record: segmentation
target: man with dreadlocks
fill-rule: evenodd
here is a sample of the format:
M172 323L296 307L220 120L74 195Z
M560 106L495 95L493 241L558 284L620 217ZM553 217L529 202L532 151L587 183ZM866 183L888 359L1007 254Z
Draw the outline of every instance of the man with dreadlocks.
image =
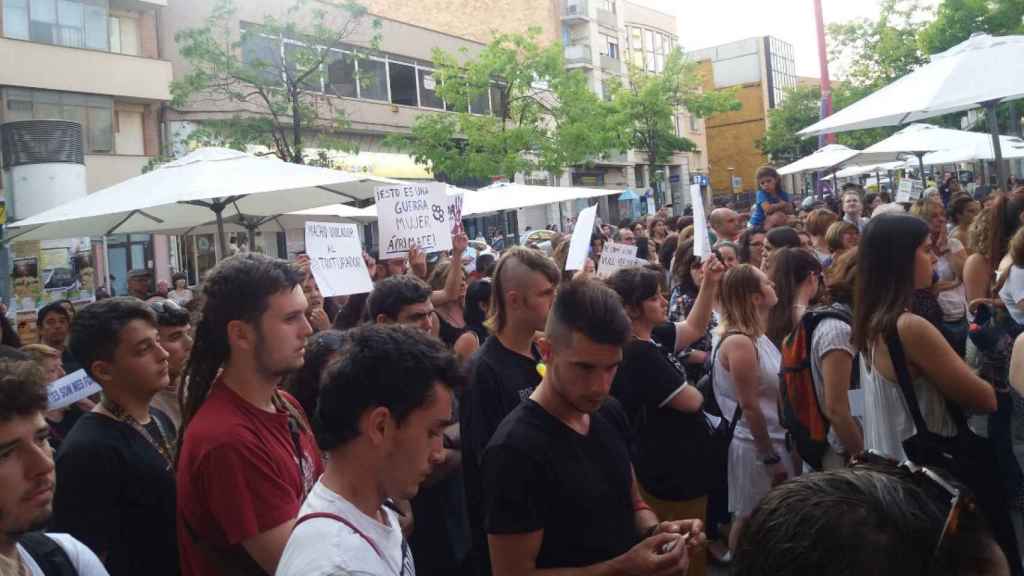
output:
M303 500L324 469L305 415L297 401L278 387L283 378L303 365L306 340L313 331L305 316L307 304L301 285L303 274L287 262L251 252L225 259L210 273L203 290L205 299L185 377L186 386L177 477L177 511L182 573L186 576L225 574L274 574Z

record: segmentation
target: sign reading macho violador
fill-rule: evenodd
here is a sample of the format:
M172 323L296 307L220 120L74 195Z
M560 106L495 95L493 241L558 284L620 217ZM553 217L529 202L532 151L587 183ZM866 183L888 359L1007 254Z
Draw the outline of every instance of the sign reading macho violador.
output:
M415 183L377 187L375 193L380 238L379 247L379 260L385 260L405 257L413 246L425 253L430 253L450 250L452 229L449 220L449 201L444 183Z

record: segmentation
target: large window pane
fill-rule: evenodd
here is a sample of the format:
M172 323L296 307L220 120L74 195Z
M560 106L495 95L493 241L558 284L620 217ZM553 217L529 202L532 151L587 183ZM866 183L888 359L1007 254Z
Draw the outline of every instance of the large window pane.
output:
M504 113L505 103L503 97L503 92L501 87L493 85L490 88L492 112L495 116L501 117Z
M389 62L389 77L392 103L401 105L416 106L418 102L417 97L417 85L415 69L411 66L394 62Z
M352 54L332 51L327 66L326 88L329 93L342 97L357 97L356 82L356 74L354 58Z
M29 29L28 0L5 0L3 3L3 30L4 36L8 38L25 40L29 39Z
M385 62L372 59L363 59L358 61L357 68L359 72L359 80L358 82L360 98L382 101L387 101L387 75Z
M491 113L491 110L489 100L489 92L485 90L473 95L472 95L470 103L471 108L470 111L475 114L487 115Z
M50 43L56 43L57 25L57 17L56 4L55 0L31 0L30 5L30 39L37 42Z
M317 49L304 45L285 43L286 66L289 76L294 79L303 74L309 73L301 84L301 89L320 92L322 89L319 69L312 70L317 64L319 56Z
M81 2L73 0L59 0L57 5L58 11L59 31L60 35L58 43L65 46L76 47L82 47L84 44L84 20Z
M123 54L136 55L140 55L139 42L138 22L135 18L124 17L119 19L119 40L120 48L119 52Z
M444 109L444 102L436 93L436 80L431 71L422 69L418 69L419 87L420 105L427 108Z
M88 149L92 152L113 152L113 118L112 109L88 108Z
M84 41L85 47L100 50L109 50L108 37L108 10L105 4L98 4L87 3L84 7L84 17L85 37ZM122 37L122 50L124 47L124 40ZM125 30L122 26L122 34ZM137 45L135 51L137 54Z
M246 30L242 37L242 61L257 76L270 83L281 83L280 67L281 63L280 46L278 40Z

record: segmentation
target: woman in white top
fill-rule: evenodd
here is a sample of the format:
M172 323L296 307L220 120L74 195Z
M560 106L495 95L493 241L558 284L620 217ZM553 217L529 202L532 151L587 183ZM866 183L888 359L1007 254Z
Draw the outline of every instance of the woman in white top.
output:
M714 393L724 415L731 420L738 403L743 410L729 448L728 477L730 511L734 513L734 521L729 548L734 549L743 523L759 502L773 487L793 475L794 461L786 447L784 430L779 423L777 407L781 354L765 334L769 311L777 302L774 286L763 272L747 263L728 270L724 275L719 293L722 315L721 338L717 345L713 370Z
M937 280L930 288L936 296L943 318L942 332L961 358L966 355L966 345L968 330L966 311L967 305L963 280L964 265L968 255L965 248L958 240L949 237L946 221L946 213L941 203L932 199L924 199L916 201L911 208L910 213L923 219L929 226L932 251L936 257L935 270Z
M194 295L192 291L188 288L186 274L179 272L172 276L173 289L169 292L167 297L183 308L187 303L193 299Z
M946 407L947 400L971 411L992 412L996 410L996 396L993 387L974 374L937 329L925 319L909 312L913 290L930 287L935 261L928 224L914 216L892 214L872 219L865 229L858 255L858 275L853 342L861 354L861 382L865 394L864 446L899 460L907 458L902 443L917 432L900 390L894 366L886 342L886 335L895 331L904 349L908 369L924 420L931 432L946 436L956 434L956 426Z

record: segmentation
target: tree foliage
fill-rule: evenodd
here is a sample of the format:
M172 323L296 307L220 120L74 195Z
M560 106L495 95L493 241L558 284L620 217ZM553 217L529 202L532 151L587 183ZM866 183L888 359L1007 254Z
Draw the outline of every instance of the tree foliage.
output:
M919 0L882 0L877 20L861 18L842 23L833 23L828 26L829 58L832 62L846 65L845 73L839 75L843 80L855 86L874 89L880 88L903 76L924 63L925 58L916 41L917 34L928 11L920 5Z
M578 71L567 71L561 46L556 44L541 48L537 41L540 30L535 28L524 34L499 34L476 56L471 58L464 50L457 55L435 48L433 55L437 93L453 111L424 114L417 119L409 136L391 137L387 143L411 153L418 163L431 165L435 174L453 182L504 177L511 179L516 173L544 170L557 175L568 166L579 164L610 148L615 139L609 123L610 106L591 91L583 74ZM467 109L471 102L483 99L491 91L492 114L479 114Z
M995 35L1003 35L1024 33L1024 3L1019 0L943 0L937 9L934 19L919 32L918 41L921 50L927 54L935 54L946 50L966 40L975 32L983 32Z
M328 49L341 47L345 41L364 29L367 19L367 9L353 0L327 8L313 7L305 0L295 0L280 17L267 14L259 25L244 27L236 34L237 19L235 3L231 0L217 0L203 26L180 30L175 36L180 52L190 66L189 72L171 83L172 106L195 112L210 104L217 117L203 120L189 140L243 149L249 145L264 145L282 160L304 164L306 148L314 146L349 149L336 135L350 124L339 99L321 92L321 72L338 53ZM375 20L370 23L370 50L378 45L380 24ZM354 50L352 60L364 56L365 52ZM283 46L282 39L301 41Z
M703 92L704 79L697 69L697 63L687 58L679 48L674 48L666 59L663 71L658 74L652 74L628 62L628 83L609 82L613 114L612 121L620 137L619 148L623 150L632 149L644 152L650 166L666 164L675 152L694 150L695 143L677 134L673 118L681 108L698 117L739 109L740 105L733 90Z
M803 138L797 135L798 131L818 121L820 112L821 89L816 85L796 86L787 91L781 104L768 112L768 127L763 138L756 143L763 153L770 157L773 164L780 165L787 164L811 153L817 149L817 138Z

